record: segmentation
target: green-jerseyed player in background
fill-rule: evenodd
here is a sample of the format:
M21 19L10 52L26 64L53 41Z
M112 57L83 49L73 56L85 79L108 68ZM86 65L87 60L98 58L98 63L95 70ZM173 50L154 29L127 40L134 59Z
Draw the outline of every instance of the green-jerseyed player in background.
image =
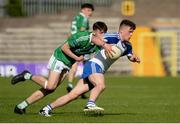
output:
M73 18L71 25L71 34L74 34L81 31L86 31L84 30L88 31L90 26L89 25L89 18L91 17L94 10L94 6L92 4L88 3L85 3L81 5L81 9L79 13L75 16ZM78 69L78 65L79 65L83 66L83 62L77 62L73 64L69 72L68 76L68 80L67 91L70 92L73 88L73 81L76 73ZM80 97L84 99L87 98L83 93Z
M20 103L15 106L14 112L18 114L24 114L25 112L25 108L34 103L38 101L47 95L53 92L61 83L66 75L68 71L71 67L73 63L81 61L85 60L84 59L83 55L85 54L92 53L96 50L96 47L100 46L104 48L107 52L112 52L111 45L105 43L103 39L104 34L107 30L107 25L103 22L97 22L93 24L93 32L86 31L77 33L69 37L61 47L56 48L50 59L48 64L49 74L48 79L42 76L33 75L29 72L26 70L19 74L13 77L11 81L12 84L15 84L19 82L27 80L31 80L42 87L38 90L33 93L26 99Z
M81 9L78 15L74 16L73 21L72 19L71 30L71 34L74 34L81 31L89 30L90 28L89 22L89 18L91 17L94 10L94 6L92 4L88 3L85 3L81 5Z

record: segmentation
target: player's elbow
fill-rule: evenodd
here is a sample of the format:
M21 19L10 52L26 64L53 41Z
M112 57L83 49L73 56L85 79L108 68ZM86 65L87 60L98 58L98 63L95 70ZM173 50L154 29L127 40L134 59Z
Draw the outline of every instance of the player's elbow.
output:
M69 45L67 44L69 43L66 43L62 45L61 50L66 53L67 49L70 49Z

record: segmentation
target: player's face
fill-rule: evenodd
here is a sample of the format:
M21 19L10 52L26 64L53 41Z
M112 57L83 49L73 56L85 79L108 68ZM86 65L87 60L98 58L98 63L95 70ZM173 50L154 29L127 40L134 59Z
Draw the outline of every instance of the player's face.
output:
M83 10L82 8L82 12L87 18L91 17L93 12L92 9L88 8L84 8Z
M123 40L129 41L134 31L131 27L127 26L124 26L120 32L121 38Z
M100 29L98 29L94 31L95 36L99 37L99 38L103 39L104 35L104 32L99 30Z

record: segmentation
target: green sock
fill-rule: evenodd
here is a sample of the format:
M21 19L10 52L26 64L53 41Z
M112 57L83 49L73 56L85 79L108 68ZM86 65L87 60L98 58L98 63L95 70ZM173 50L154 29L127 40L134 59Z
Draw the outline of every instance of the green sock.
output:
M24 109L30 104L25 100L16 106L20 109Z

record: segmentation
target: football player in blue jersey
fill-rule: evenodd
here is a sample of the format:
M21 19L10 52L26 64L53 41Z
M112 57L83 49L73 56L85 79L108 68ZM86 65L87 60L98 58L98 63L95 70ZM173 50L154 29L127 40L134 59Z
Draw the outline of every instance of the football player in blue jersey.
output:
M96 105L95 102L98 97L102 92L105 88L105 85L104 74L108 69L118 58L116 59L111 59L106 56L105 51L104 49L101 49L94 57L87 62L84 66L83 74L81 78L78 82L74 89L69 93L59 98L50 104L46 105L45 107L41 109L39 113L42 115L47 116L51 116L50 114L52 110L56 108L64 105L75 99L83 93L90 91L90 96L86 106L85 105L84 112L95 112L100 113L105 110L104 109ZM122 20L119 27L119 31L116 33L107 33L104 38L107 42L109 44L116 44L116 45L121 51L121 55L118 57L127 56L130 61L140 63L140 60L133 52L131 43L129 41L133 33L136 28L136 26L133 21L127 20Z

